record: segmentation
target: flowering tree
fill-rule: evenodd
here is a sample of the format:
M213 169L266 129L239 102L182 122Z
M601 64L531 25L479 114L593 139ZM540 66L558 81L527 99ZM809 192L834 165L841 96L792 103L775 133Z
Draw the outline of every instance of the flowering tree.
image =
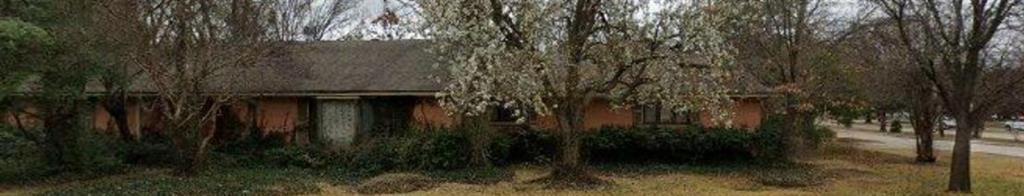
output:
M437 1L419 0L425 22L425 34L437 42L432 51L440 55L440 67L448 72L448 83L440 103L451 111L469 115L478 115L493 107L512 108L522 121L527 114L552 115L557 119L561 150L553 178L564 179L585 176L581 164L579 133L583 130L584 107L599 98L607 98L622 106L657 103L679 110L697 109L711 111L719 119L725 119L724 106L730 104L726 89L720 82L729 75L724 68L732 63L730 51L716 27L733 10L702 1L672 2L578 0L572 1L534 1L478 0Z

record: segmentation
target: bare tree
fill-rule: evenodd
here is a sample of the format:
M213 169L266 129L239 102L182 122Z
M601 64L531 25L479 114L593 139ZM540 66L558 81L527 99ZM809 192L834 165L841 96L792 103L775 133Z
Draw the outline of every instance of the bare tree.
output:
M327 39L330 34L335 32L343 25L354 21L351 13L359 1L353 0L323 0L319 1L309 0L278 0L273 2L275 23L278 27L274 33L282 40L294 40L317 41Z
M136 66L141 70L145 85L155 90L165 126L162 131L171 137L181 161L177 170L179 174L191 174L198 170L203 163L215 129L211 127L220 107L233 98L238 83L245 79L241 70L257 65L273 45L270 30L271 6L264 1L246 0L226 0L222 1L190 0L167 1L161 0L139 1L129 0L104 1L105 18L108 23L106 30L115 38L114 43L124 49L118 51L119 63Z
M847 62L854 66L850 68L859 72L856 83L863 97L876 108L897 108L897 111L909 110L909 119L913 127L917 142L916 149L918 162L927 163L935 162L933 143L934 130L941 114L938 98L934 89L927 80L926 76L911 62L909 57L904 50L900 47L896 29L892 21L882 19L865 26L863 31L855 34L850 38L857 41L851 41L846 44Z
M813 128L816 117L832 105L850 101L848 94L853 91L846 83L847 70L841 69L836 52L851 33L859 29L859 23L867 12L850 19L842 19L829 12L829 8L834 5L825 0L772 0L768 1L750 1L744 11L743 18L725 29L730 32L730 40L742 55L737 57L739 67L750 74L760 83L782 94L781 107L788 128L782 133L787 141L784 145L786 154L793 155L803 148L800 134Z
M957 122L957 127L948 190L955 192L971 192L970 167L970 141L973 133L982 128L984 120L996 108L1003 106L1010 97L1010 93L1024 81L1024 75L1017 72L994 72L1004 67L1000 62L987 59L994 38L1004 29L1009 18L1018 16L1021 11L1021 0L994 0L990 1L978 0L967 1L957 0L940 1L934 0L874 0L897 26L900 43L910 58L911 62L921 70L935 89L944 107Z
M423 24L421 13L422 11L418 4L413 0L380 0L383 6L379 13L374 13L371 20L359 21L346 36L346 39L379 40L389 40L414 39L422 37L421 31Z

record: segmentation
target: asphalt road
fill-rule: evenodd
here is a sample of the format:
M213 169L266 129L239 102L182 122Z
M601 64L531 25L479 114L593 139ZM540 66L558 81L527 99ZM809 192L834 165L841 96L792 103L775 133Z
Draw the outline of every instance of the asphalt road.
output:
M914 150L916 145L915 139L886 135L882 133L852 130L846 128L831 126L831 128L836 131L838 138L849 138L861 140L874 141L862 143L861 145L870 148L889 149L910 150ZM1024 158L1024 147L1014 147L988 144L984 141L972 140L971 151L976 152ZM953 146L952 141L934 140L934 149L951 151Z

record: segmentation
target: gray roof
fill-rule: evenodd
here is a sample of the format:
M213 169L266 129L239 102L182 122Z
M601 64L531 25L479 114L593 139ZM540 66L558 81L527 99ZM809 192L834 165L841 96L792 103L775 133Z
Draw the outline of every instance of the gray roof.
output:
M442 73L440 69L433 68L435 61L427 50L429 42L420 40L408 40L404 41L340 41L301 43L288 46L285 54L271 60L263 72L259 73L265 80L253 88L247 88L250 92L299 93L349 93L372 92L434 92L442 90L442 85L431 77Z
M443 73L440 69L433 68L434 60L427 50L429 42L424 40L404 40L400 41L345 41L299 42L288 44L278 51L272 51L271 57L258 65L224 71L216 80L216 86L212 89L232 89L235 93L252 94L272 94L287 95L320 94L399 93L409 93L430 94L442 90L442 85L436 80L430 79ZM143 74L139 74L132 85L131 91L135 93L155 93L156 89ZM87 91L94 93L104 92L105 88L95 80L87 86ZM22 86L22 91L31 91L36 83L31 81Z
M305 95L396 94L403 93L421 95L428 95L443 90L443 85L436 78L443 75L443 71L434 67L436 60L428 51L429 42L425 40L403 40L399 41L345 41L301 42L289 44L281 50L275 52L261 65L230 71L218 81L218 85L225 85L237 93L275 95ZM747 74L740 73L724 85L729 85L740 94L759 94L767 92L766 88L753 81ZM155 89L144 75L139 75L131 90L136 93L155 93ZM103 92L104 88L96 82L92 82L86 90L90 92Z
M317 93L330 94L353 93L387 93L420 92L431 93L441 91L444 87L435 78L444 74L442 70L434 68L437 59L426 50L430 43L424 40L403 40L401 41L339 41L302 43L290 45L285 52L289 53L271 60L268 66L262 67L261 80L248 83L253 84L265 83L254 88L246 88L251 92L284 93ZM724 83L740 94L758 94L766 92L767 88L754 81L749 74L737 71L732 79Z

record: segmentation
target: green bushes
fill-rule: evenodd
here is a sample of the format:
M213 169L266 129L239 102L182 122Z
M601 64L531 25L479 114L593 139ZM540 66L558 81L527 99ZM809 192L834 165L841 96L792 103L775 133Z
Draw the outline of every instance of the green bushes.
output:
M816 126L810 129L807 129L803 135L806 142L812 147L816 148L836 137L836 133L828 128L820 126Z
M475 156L472 151L471 134L459 130L438 129L423 131L411 131L401 135L378 138L361 143L348 152L348 167L362 173L373 174L385 171L398 170L458 170L481 165L474 165L471 161L471 157ZM545 163L550 161L556 149L556 139L545 132L537 131L515 131L513 132L494 132L487 145L484 153L489 164L499 166L520 163Z
M333 153L326 152L314 146L308 147L289 146L272 139L249 137L224 142L209 155L211 164L221 169L235 167L270 167L324 169L362 176L392 171L448 171L493 165L499 166L522 163L549 163L558 152L558 138L547 131L525 130L471 132L457 129L412 130L366 140L345 151ZM679 164L732 161L763 160L784 157L782 132L785 126L778 118L769 118L758 131L738 129L706 128L694 126L670 128L654 128L648 127L634 128L606 127L584 134L582 138L583 152L591 163L668 163ZM152 166L173 166L167 164L174 163L174 149L169 140L156 134L145 134L140 142L125 143L115 138L97 134L84 134L81 152L89 160L83 160L82 170L106 173L115 172L125 167L125 163ZM41 177L52 169L34 167L40 160L38 150L33 143L19 136L13 131L0 131L0 165L5 168L0 174L7 176L25 176L24 171L37 171ZM801 136L813 145L817 146L835 136L829 129L820 128L807 130ZM482 133L488 134L484 143L473 143L473 135ZM484 156L484 165L472 157ZM472 149L486 147L482 154ZM23 173L12 173L8 170L17 170Z
M177 161L174 147L169 138L164 137L158 134L142 134L138 142L133 142L122 145L121 156L130 164L153 166L173 166Z
M93 132L84 132L69 142L75 142L74 146L78 146L68 155L74 158L73 164L59 165L48 165L45 158L46 152L35 142L13 128L0 125L0 184L15 183L15 184L30 183L55 177L80 178L86 178L101 175L121 172L127 166L120 156L121 142L113 138Z
M753 150L752 154L761 159L779 159L785 157L785 150L784 146L786 141L782 132L785 130L785 125L783 119L778 117L770 117L761 123L763 124L757 130L754 136L752 150Z
M684 163L738 161L772 159L781 155L782 151L781 126L777 123L768 123L761 129L756 131L740 129L708 128L693 126L678 128L634 128L606 127L583 135L583 149L590 162L601 163L644 163L648 162L669 163ZM402 135L379 138L359 144L349 152L347 162L349 167L365 174L375 174L386 171L433 170L456 170L472 167L469 157L473 156L469 135L455 130L434 130L430 131L412 131ZM494 165L505 165L519 163L545 163L552 160L557 151L557 138L546 131L524 131L495 132L486 154L489 161ZM809 138L825 138L825 132L821 131Z
M0 161L9 161L32 155L37 154L39 149L29 140L28 140L18 132L17 132L12 128L0 125Z
M893 133L900 133L902 130L902 125L899 120L893 120L891 123L889 131Z
M80 136L82 137L78 139L80 149L77 150L80 157L78 167L73 169L80 174L97 175L116 173L122 172L127 167L122 156L121 157L120 151L124 145L122 142L113 136L101 134L93 131L87 131Z
M373 173L390 170L448 170L461 169L470 165L471 147L470 139L466 135L447 131L434 132L379 138L358 145L350 154L349 166L362 172Z
M32 179L47 175L49 169L43 164L38 164L46 161L40 156L41 152L34 144L12 128L0 125L0 183L4 184L32 180Z
M754 140L758 138L756 132L738 129L706 129L694 126L682 128L646 128L628 129L612 127L606 127L584 137L584 148L588 158L593 162L624 162L631 163L644 162L685 163L711 161L745 160L754 157L752 146L761 143Z
M547 163L554 159L552 157L557 151L557 138L545 131L525 130L517 130L496 134L501 134L496 140L495 144L503 144L500 146L492 146L491 152L506 152L504 157L493 157L492 161L497 164L501 165L517 163ZM501 155L498 153L494 153L494 155Z
M419 142L408 142L404 149L402 156L410 158L405 162L409 165L421 169L440 169L444 170L459 169L469 165L469 157L472 156L469 146L471 146L469 139L465 136L451 133L436 133L420 139Z

